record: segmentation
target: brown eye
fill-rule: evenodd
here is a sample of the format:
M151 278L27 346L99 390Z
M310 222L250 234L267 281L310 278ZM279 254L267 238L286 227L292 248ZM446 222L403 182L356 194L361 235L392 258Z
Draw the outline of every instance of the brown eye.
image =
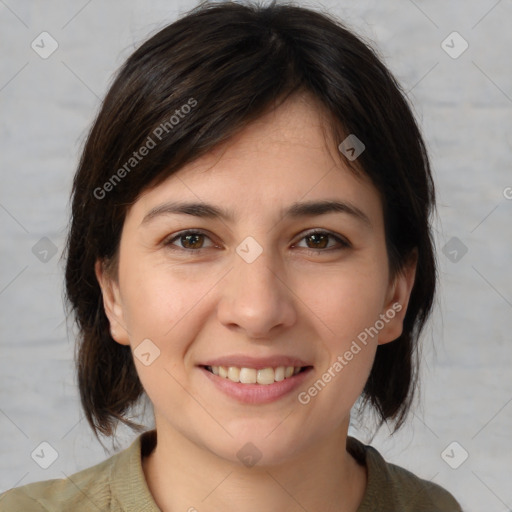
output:
M180 238L184 247L190 249L197 249L201 248L202 244L204 241L201 234L190 234L186 235L182 235Z
M325 251L333 248L335 249L346 248L350 247L350 243L347 241L331 233L324 231L315 231L307 234L301 239L306 241L306 248L314 251L325 252ZM328 245L330 239L335 241L336 243Z
M322 234L312 234L305 237L306 240L310 240L313 246L314 247L309 247L315 249L319 249L317 248L323 249L327 247L330 235Z
M194 251L198 251L205 248L204 245L205 240L209 240L208 236L201 232L195 231L185 231L178 234L167 241L163 244L173 249L180 250L180 249ZM179 240L180 245L174 243Z

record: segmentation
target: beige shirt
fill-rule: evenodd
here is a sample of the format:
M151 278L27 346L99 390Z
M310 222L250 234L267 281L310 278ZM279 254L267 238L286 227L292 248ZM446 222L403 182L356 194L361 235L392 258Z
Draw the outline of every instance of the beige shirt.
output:
M55 479L32 483L12 489L0 495L0 512L78 512L82 511L105 512L161 512L154 500L147 485L142 467L142 457L150 453L156 445L156 430L151 430L139 435L130 446L98 464L76 473L65 479ZM398 466L386 462L375 448L365 444L348 435L347 442L347 450L362 464L366 464L368 477L366 492L357 512L462 512L461 507L450 493L438 485L419 478L410 472Z

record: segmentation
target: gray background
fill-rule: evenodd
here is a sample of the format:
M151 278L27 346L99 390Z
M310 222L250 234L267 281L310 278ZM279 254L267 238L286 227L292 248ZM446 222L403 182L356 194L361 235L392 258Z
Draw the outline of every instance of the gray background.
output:
M511 229L512 187L512 65L512 1L348 1L321 4L375 43L385 61L399 79L412 102L428 143L440 197L436 230L441 286L435 315L424 338L421 406L414 410L407 427L390 439L385 426L372 443L387 459L448 488L468 511L504 512L512 509L512 380L510 371L512 314ZM68 197L80 147L115 70L144 38L196 4L189 1L0 1L0 35L2 54L0 65L0 182L1 259L0 276L0 491L34 481L63 477L105 459L108 455L95 440L80 413L73 367L73 328L66 328L62 302L63 265L59 261L64 242L69 212ZM51 443L59 456L48 469L41 469L30 456L43 440ZM60 46L48 59L42 59L30 46L43 30L49 32ZM458 58L449 57L440 44L455 30L470 44ZM125 447L135 436L121 429L119 439ZM367 431L351 430L351 434L367 441ZM461 44L451 37L447 43L457 52ZM319 8L319 3L300 4ZM469 456L461 465L465 451Z

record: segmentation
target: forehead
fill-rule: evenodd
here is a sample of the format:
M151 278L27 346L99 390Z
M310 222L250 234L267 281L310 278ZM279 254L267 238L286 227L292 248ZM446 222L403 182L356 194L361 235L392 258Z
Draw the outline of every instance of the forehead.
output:
M213 165L217 159L222 157L234 159L238 158L245 159L256 154L261 155L271 152L275 155L280 149L289 159L293 156L286 153L292 149L308 159L331 159L331 165L340 161L337 146L328 128L330 117L325 108L311 95L307 93L300 93L292 96L276 108L272 108L224 143L215 148L202 158L195 161L199 165ZM190 168L194 167L193 163Z
M289 204L297 202L339 198L360 206L377 224L382 212L379 193L364 174L357 175L346 164L338 151L339 142L334 140L328 129L328 114L308 95L296 95L250 124L227 141L185 166L158 185L142 194L131 209L130 215L142 219L150 209L163 202L188 199L197 202L215 203L239 215L252 215L282 208Z

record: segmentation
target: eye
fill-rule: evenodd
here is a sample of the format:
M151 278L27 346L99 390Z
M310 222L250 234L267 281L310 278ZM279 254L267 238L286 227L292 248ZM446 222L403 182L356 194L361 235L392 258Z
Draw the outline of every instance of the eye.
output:
M301 247L313 252L318 253L334 250L348 248L352 245L343 238L326 231L319 230L315 230L305 234L299 242L306 241L306 247L294 243L293 247ZM164 245L172 250L180 251L199 252L204 249L215 247L213 243L207 246L204 245L206 239L211 241L211 238L201 231L195 230L188 230L176 234L164 241ZM328 244L330 239L336 243Z
M173 250L186 250L198 252L200 249L208 248L203 246L205 239L211 240L206 234L200 231L192 230L188 230L177 234L168 239L163 244ZM175 240L181 242L181 246L174 244ZM213 247L213 243L212 245L207 247Z
M306 234L301 240L305 240L307 244L305 248L316 253L325 252L334 248L334 250L351 247L351 244L346 240L327 231L315 230ZM336 243L329 245L329 239L331 239L338 243L339 247L336 248ZM296 246L299 247L298 243Z

